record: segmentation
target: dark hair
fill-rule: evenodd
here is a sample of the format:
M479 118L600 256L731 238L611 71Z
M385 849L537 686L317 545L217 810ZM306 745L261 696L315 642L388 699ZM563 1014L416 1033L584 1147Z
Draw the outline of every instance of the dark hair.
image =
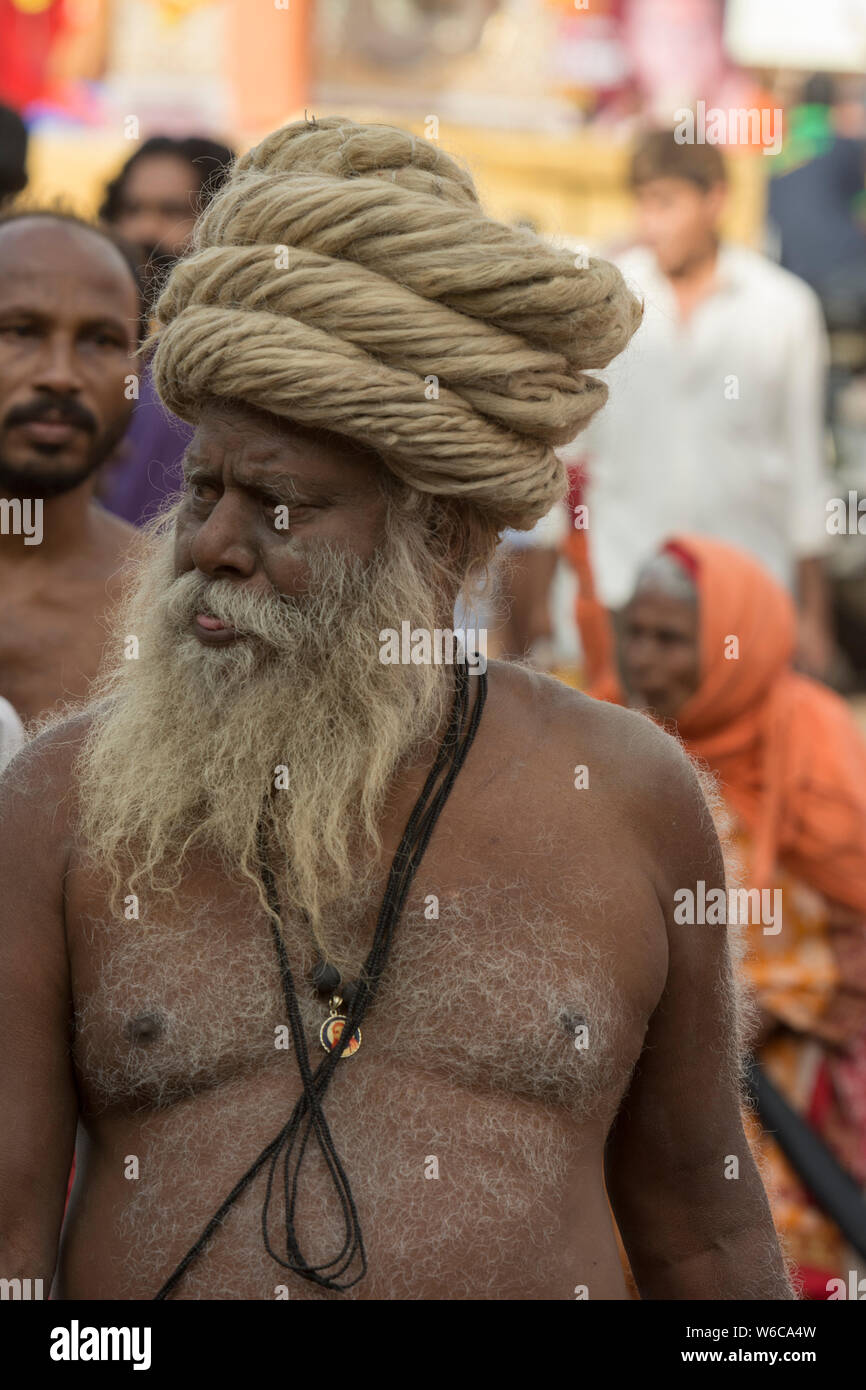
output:
M673 130L653 130L640 137L632 153L628 183L633 190L655 179L672 178L687 180L706 192L715 185L727 182L723 155L717 145L694 143L678 143Z
M139 309L136 342L139 347L144 340L149 330L149 317L144 288L138 265L135 249L112 229L96 225L61 206L53 207L19 207L10 212L0 212L0 229L10 223L28 218L37 218L84 228L113 246L120 254L129 271L136 290Z
M205 207L226 180L236 155L228 146L204 137L193 136L180 139L167 136L155 136L146 140L125 162L115 177L107 183L102 204L99 210L99 219L111 225L120 217L123 191L131 171L138 162L150 157L169 156L187 163L198 178L199 212Z
M0 207L7 200L23 190L27 184L26 160L28 136L27 128L17 113L7 106L0 105Z

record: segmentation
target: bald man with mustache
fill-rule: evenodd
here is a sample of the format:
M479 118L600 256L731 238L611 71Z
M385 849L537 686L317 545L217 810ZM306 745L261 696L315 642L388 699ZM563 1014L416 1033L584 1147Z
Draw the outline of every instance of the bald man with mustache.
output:
M1 970L11 1007L2 1019L2 1101L14 1121L0 1144L0 1275L52 1278L55 1299L628 1299L611 1207L642 1298L789 1298L793 1295L740 1117L739 1067L745 1021L725 929L675 923L675 891L700 879L720 886L724 868L708 808L684 754L642 715L605 706L520 667L381 659L388 629L449 630L457 598L489 564L504 525L530 526L564 489L553 443L601 404L576 361L608 359L634 331L637 309L615 272L595 261L587 274L531 236L486 220L465 171L434 147L395 130L334 119L286 126L241 160L160 302L155 379L165 402L197 425L185 462L186 493L150 543L91 707L36 740L3 782ZM65 1222L62 1186L77 1131L78 1171ZM274 247L289 244L295 273L274 280ZM540 324L546 293L554 291L564 322ZM479 292L479 254L502 289ZM354 298L338 291L342 275L358 281Z
M123 566L136 536L133 528L109 515L93 498L98 471L124 434L134 402L129 383L135 379L142 304L133 266L107 236L77 219L48 213L32 213L0 219L0 487L4 524L0 538L0 585L4 598L0 629L0 690L25 721L46 713L66 701L83 699L98 668L106 636L106 615L119 596Z

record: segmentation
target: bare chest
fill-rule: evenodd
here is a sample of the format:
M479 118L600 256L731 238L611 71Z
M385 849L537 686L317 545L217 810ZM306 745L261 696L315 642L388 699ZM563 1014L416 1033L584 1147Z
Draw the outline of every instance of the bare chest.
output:
M661 965L654 947L653 904L636 883L559 877L554 888L542 877L510 872L466 886L465 864L458 883L440 858L415 885L397 931L377 996L363 1023L361 1050L345 1063L359 1088L395 1063L446 1078L455 1091L496 1092L556 1104L577 1115L613 1116L641 1046ZM209 905L191 901L187 912L160 921L81 918L74 938L75 1058L85 1103L95 1113L112 1107L159 1110L243 1077L279 1075L290 1093L297 1085L297 1064L270 926L253 903L227 903L217 895ZM308 982L314 948L298 925L287 922L285 935L307 1045L315 1061L328 1006ZM350 942L350 957L360 965L369 947L375 911L354 922L348 910L344 922L331 924Z

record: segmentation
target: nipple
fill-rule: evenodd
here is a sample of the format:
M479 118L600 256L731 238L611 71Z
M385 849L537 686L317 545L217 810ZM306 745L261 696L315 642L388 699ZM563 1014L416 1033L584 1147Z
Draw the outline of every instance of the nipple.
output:
M156 1041L163 1034L165 1026L163 1018L158 1013L143 1013L128 1020L125 1029L126 1037L135 1044L148 1045Z

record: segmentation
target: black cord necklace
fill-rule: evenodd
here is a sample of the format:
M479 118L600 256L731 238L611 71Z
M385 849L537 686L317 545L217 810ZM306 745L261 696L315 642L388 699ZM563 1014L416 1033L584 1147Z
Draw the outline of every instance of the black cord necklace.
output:
M270 1163L262 1215L263 1242L268 1252L279 1265L322 1287L344 1292L360 1281L367 1271L367 1258L354 1197L323 1112L322 1101L339 1059L352 1054L355 1036L360 1044L360 1025L377 992L399 916L438 819L477 732L487 693L486 673L479 673L477 698L469 715L469 673L465 662L456 667L455 695L450 719L435 760L408 821L390 869L371 948L359 980L344 990L346 1014L335 1014L344 999L337 992L341 983L333 968L319 961L313 976L318 989L333 990L332 1013L321 1031L326 1054L314 1072L309 1056L297 996L282 934L277 925L281 909L275 879L269 864L264 826L259 825L259 851L262 879L273 915L271 927L279 964L284 997L303 1089L287 1124L264 1149L228 1195L200 1235L155 1296L155 1301L166 1299L210 1241L228 1212L266 1163ZM317 1266L303 1256L294 1226L300 1171L311 1135L315 1136L339 1200L346 1235L339 1254ZM275 1177L281 1158L285 1221L285 1258L273 1248L267 1226ZM346 1279L355 1260L361 1263L358 1271Z

